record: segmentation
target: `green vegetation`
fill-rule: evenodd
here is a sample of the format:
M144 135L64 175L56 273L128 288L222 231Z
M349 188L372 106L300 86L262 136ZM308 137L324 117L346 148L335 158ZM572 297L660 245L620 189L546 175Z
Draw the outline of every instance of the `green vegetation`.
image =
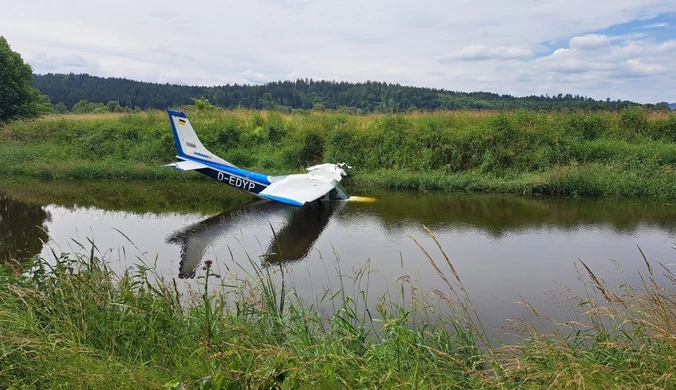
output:
M676 142L676 113L650 112L641 108L627 108L618 113L538 113L523 111L495 113L463 111L430 113L353 115L332 111L319 111L291 114L267 111L223 110L214 108L198 98L194 107L185 108L199 136L210 150L237 165L273 174L300 171L305 166L323 161L346 162L355 167L346 181L347 188L359 189L376 187L455 191L477 191L592 196L643 196L676 198ZM176 152L166 113L152 110L144 113L53 115L31 121L14 121L0 127L0 175L28 176L47 180L140 179L201 180L200 175L158 168L172 160Z
M33 88L32 69L30 65L24 63L19 53L13 51L5 38L0 35L0 123L15 118L24 118L35 117L52 111L52 107L47 96L41 94L37 89Z
M357 83L307 80L270 82L264 85L231 85L208 87L162 84L142 82L119 78L105 78L88 75L88 74L59 74L34 75L34 85L49 96L52 101L64 103L69 108L84 100L102 105L112 101L130 110L135 107L146 109L162 109L190 104L193 98L206 98L217 106L230 109L241 108L290 112L296 110L317 110L328 109L354 113L427 111L434 110L514 110L518 109L556 111L561 110L615 110L639 104L628 101L595 100L584 96L566 94L519 97L485 92L458 92L431 88L411 87L372 81ZM660 110L668 110L668 104L664 102L656 104L647 104L642 107Z
M518 324L525 337L517 344L490 346L459 276L440 245L433 251L420 248L448 286L448 292L428 292L403 273L397 282L397 294L382 296L375 307L367 307L370 270L368 263L350 275L344 274L338 289L317 291L316 302L301 302L290 281L284 279L284 268L261 266L251 259L241 268L251 270L243 279L221 272L207 260L199 277L198 290L184 297L175 285L160 280L146 265L117 276L97 257L94 243L82 245L83 254L62 254L49 261L38 259L22 274L0 264L0 383L11 388L171 388L175 389L316 388L480 388L493 389L552 388L556 389L579 388L600 389L675 388L676 378L671 372L676 362L676 306L673 299L676 277L660 264L660 271L647 261L643 285L612 288L581 263L588 288L586 297L562 296L562 309L571 316L549 333L535 330L538 324ZM666 271L667 284L656 282L657 274Z

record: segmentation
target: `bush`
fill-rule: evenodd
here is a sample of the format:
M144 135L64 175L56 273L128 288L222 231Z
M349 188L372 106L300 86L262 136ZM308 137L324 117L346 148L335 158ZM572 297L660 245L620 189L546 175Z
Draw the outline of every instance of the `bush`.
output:
M648 127L647 113L645 109L638 107L628 107L621 110L620 117L621 125L628 134L637 134L644 135L647 133Z

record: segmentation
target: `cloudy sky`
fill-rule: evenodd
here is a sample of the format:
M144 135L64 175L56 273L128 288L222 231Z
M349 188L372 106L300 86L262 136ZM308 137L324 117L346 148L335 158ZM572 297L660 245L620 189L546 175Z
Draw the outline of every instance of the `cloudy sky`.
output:
M360 1L258 0L239 1L223 0L161 1L153 0L0 0L0 32L38 73L69 72L130 78L138 80L198 85L214 85L230 83L262 83L278 80L305 78L360 82L370 80L464 91L488 91L515 95L573 93L597 98L626 99L642 102L676 102L676 1L672 0L364 0Z

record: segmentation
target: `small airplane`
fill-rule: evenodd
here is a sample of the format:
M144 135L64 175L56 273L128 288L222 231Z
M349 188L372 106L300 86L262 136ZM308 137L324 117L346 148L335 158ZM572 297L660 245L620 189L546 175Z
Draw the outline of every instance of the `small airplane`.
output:
M346 169L352 168L344 163L326 163L306 168L307 173L281 176L272 176L239 168L217 156L205 148L198 138L185 113L168 109L169 117L178 153L177 157L180 161L165 165L182 171L194 170L238 189L259 197L299 207L314 201L327 200L346 200L350 196L340 183L341 178L346 175Z

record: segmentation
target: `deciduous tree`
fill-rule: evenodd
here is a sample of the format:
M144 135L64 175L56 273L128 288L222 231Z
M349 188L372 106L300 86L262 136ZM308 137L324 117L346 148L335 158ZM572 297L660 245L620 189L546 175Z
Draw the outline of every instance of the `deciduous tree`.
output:
M40 93L37 89L33 88L33 82L32 69L30 65L24 62L19 53L13 51L5 38L0 35L0 121L4 121L15 118L35 117L52 111L52 107L47 96Z

